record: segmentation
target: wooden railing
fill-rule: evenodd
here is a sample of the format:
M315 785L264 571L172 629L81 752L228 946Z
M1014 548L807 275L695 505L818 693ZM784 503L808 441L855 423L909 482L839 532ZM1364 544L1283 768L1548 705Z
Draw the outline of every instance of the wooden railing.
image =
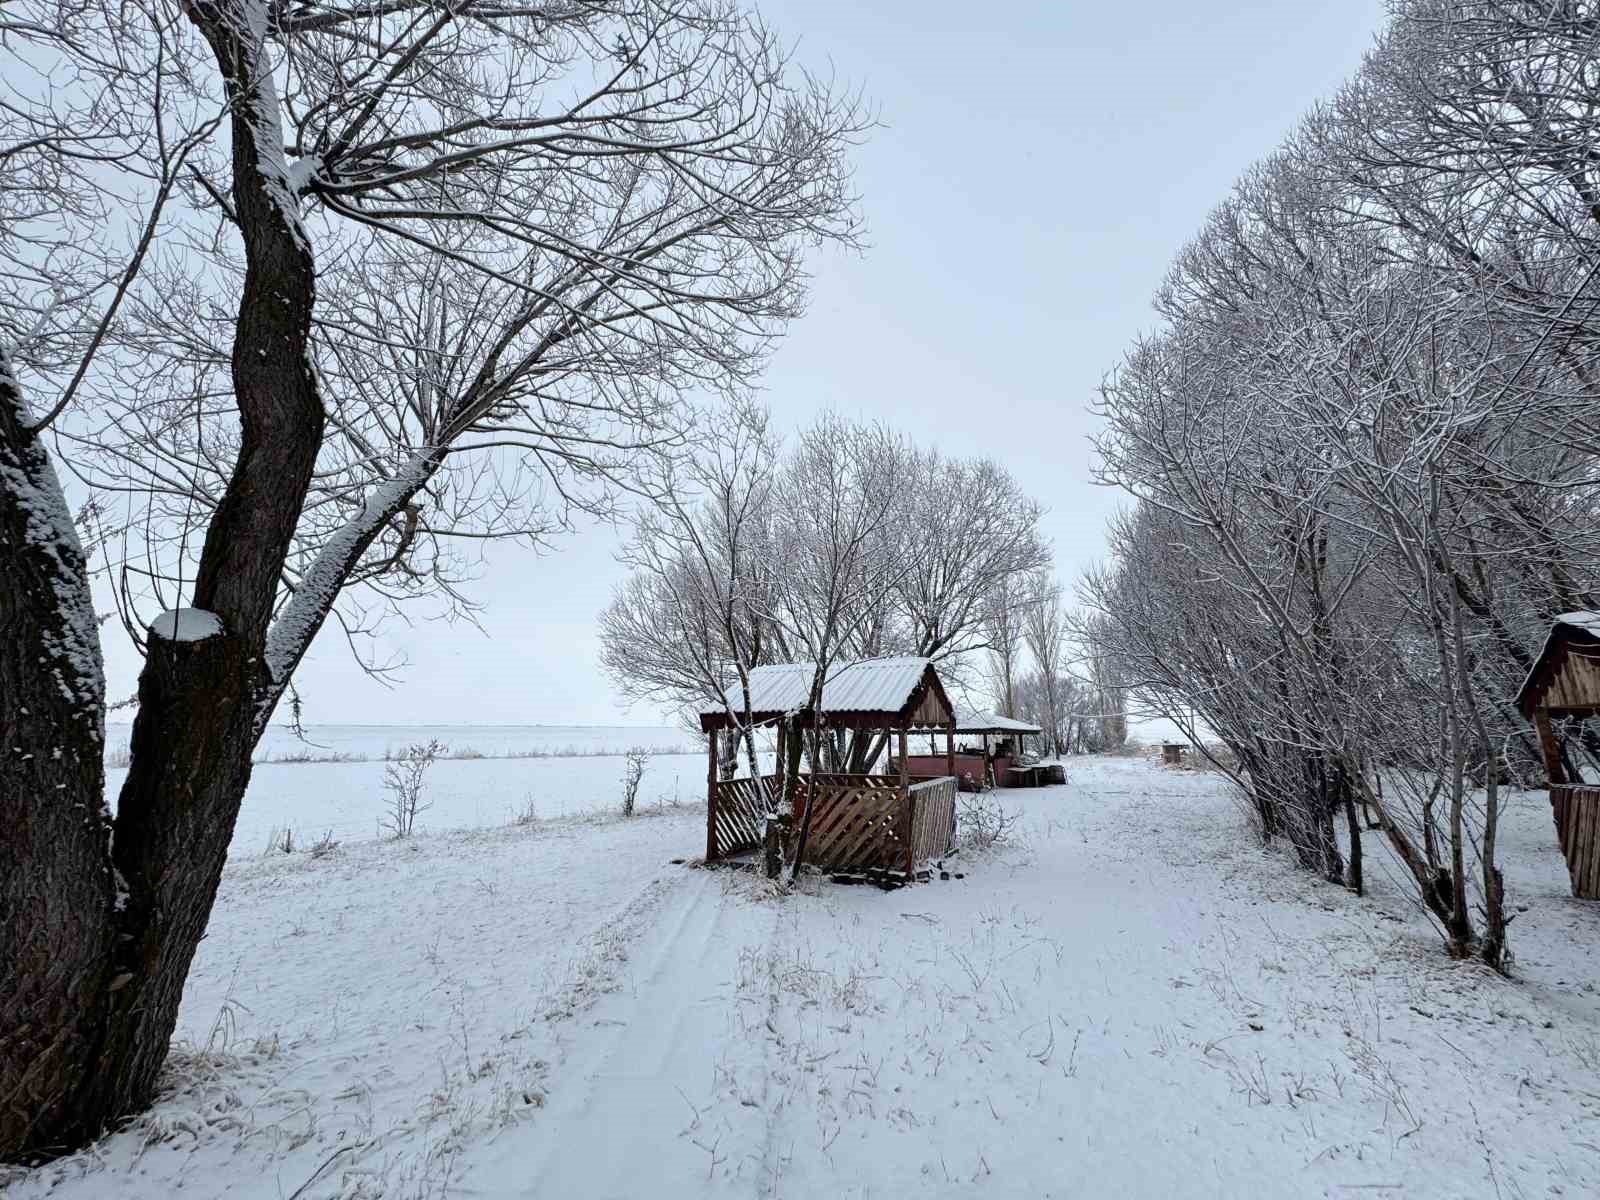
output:
M1600 899L1600 785L1561 785L1549 789L1553 815L1561 848L1567 860L1573 895L1583 899Z

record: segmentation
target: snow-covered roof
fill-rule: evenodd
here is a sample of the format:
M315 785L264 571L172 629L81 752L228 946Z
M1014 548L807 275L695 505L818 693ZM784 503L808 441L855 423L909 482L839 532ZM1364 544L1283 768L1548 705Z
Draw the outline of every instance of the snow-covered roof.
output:
M1600 637L1600 611L1588 610L1580 610L1559 615L1555 619L1556 623L1580 628L1594 636Z
M859 661L835 666L824 683L821 706L824 712L899 713L907 705L931 663L926 657L895 657ZM806 707L815 670L813 662L762 666L749 671L752 713L788 713ZM727 691L727 707L737 714L744 710L744 696L736 682ZM703 707L702 716L721 715L725 710L719 707Z
M957 733L1007 733L1038 734L1042 732L1041 727L1022 721L992 713L981 713L964 716L958 719Z
M1584 636L1600 641L1600 610L1578 610L1556 616L1542 648L1533 663L1516 697L1516 705L1525 713L1531 713L1534 690L1546 674L1549 660L1557 645L1570 639L1576 632L1581 643Z

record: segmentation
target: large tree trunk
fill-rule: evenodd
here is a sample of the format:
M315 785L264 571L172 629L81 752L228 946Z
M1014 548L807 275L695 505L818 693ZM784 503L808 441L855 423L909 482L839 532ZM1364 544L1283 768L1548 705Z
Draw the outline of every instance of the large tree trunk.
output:
M116 935L114 919L118 887L111 865L110 828L103 789L104 683L84 557L46 449L30 432L21 390L0 346L0 720L0 1060L0 1160L68 1148L93 1132L79 1124L76 1095L92 1074L98 1027L88 1015L103 1004L110 981L106 968Z
M283 681L270 678L264 651L278 585L321 441L324 414L308 355L315 268L285 179L280 118L260 40L267 27L242 11L259 0L193 4L187 11L212 46L233 100L233 200L247 261L233 351L233 383L241 424L240 449L228 487L207 531L192 602L219 622L216 632L191 640L152 629L140 682L130 770L120 797L108 864L101 776L101 708L87 729L73 700L49 696L57 682L10 649L0 653L0 709L41 704L31 739L20 725L17 745L66 746L68 765L0 768L6 804L21 809L21 821L5 823L4 938L21 943L0 984L0 1158L24 1158L72 1149L151 1101L175 1026L184 982L209 916L249 773L260 707L272 704ZM49 648L60 635L49 623L62 608L43 581L0 610L24 637ZM46 556L8 534L4 554L23 565ZM82 572L81 564L46 562L34 572Z

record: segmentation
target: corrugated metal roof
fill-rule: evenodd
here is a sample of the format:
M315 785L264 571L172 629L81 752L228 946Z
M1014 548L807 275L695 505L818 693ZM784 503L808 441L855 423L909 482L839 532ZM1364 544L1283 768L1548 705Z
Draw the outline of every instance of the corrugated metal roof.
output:
M1529 696L1538 677L1564 626L1578 629L1593 637L1600 638L1600 611L1588 610L1580 610L1557 615L1542 647L1524 680L1514 701L1519 709L1526 710Z
M1600 638L1600 611L1583 610L1561 614L1555 618L1558 623L1576 626Z
M907 704L931 662L926 657L900 657L865 660L836 666L824 684L821 706L824 712L898 713ZM805 707L816 668L812 663L767 665L750 670L751 710L756 713L786 712ZM743 692L735 682L727 691L728 707L736 714L744 710ZM702 708L702 715L722 714L722 708Z
M957 733L1011 733L1038 734L1042 732L1041 727L1022 721L990 713L982 713L959 718L956 729Z

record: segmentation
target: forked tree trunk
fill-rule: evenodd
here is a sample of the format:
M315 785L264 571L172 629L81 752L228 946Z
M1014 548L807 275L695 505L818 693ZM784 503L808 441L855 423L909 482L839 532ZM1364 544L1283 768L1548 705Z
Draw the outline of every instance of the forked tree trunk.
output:
M103 684L94 650L94 695L63 675L75 656L64 651L62 622L89 599L82 560L29 534L27 501L39 493L28 472L55 480L43 449L20 430L21 400L3 406L11 423L0 438L0 520L6 527L0 562L8 583L0 603L0 716L9 741L0 769L0 905L0 1159L26 1159L72 1150L152 1100L174 1029L185 978L209 916L249 773L260 707L277 698L263 653L278 584L321 442L324 415L308 353L315 267L282 176L281 130L259 38L265 34L231 5L201 2L187 9L215 52L232 99L233 197L247 267L233 347L233 384L241 423L239 452L229 484L208 528L194 589L194 606L216 615L221 631L192 641L152 633L140 682L130 765L109 847L102 786Z

